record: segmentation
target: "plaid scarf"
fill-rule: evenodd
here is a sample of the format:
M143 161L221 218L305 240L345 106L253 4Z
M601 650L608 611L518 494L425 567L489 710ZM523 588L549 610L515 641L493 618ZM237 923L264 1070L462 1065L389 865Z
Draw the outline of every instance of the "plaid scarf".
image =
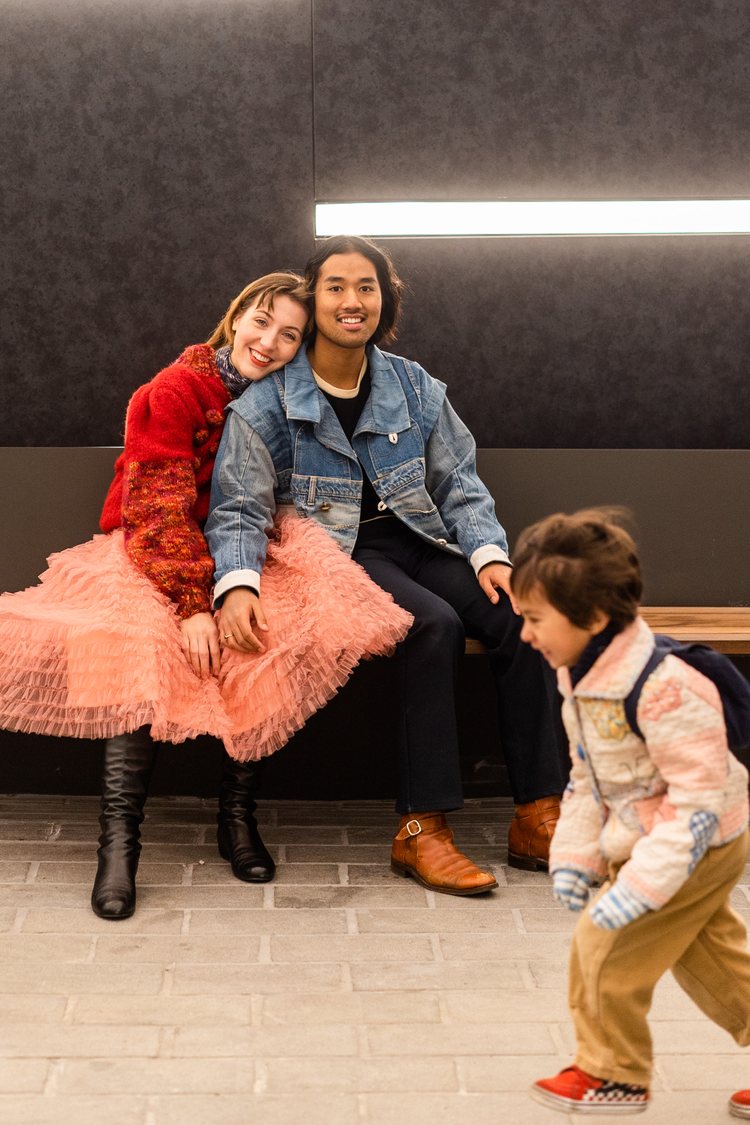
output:
M233 398L239 397L248 386L250 381L239 373L231 361L231 346L227 345L218 349L215 354L216 362L222 383Z

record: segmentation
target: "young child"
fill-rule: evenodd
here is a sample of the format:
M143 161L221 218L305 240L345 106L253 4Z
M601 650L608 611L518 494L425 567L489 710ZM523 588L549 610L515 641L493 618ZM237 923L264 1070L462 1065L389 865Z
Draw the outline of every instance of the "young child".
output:
M556 1076L537 1081L530 1090L536 1100L567 1113L631 1114L647 1109L653 1052L647 1018L656 981L668 970L702 1011L743 1045L750 1045L750 964L744 924L730 908L729 897L744 868L748 852L748 773L728 749L721 698L714 683L674 655L667 655L642 686L637 713L642 739L627 724L623 704L654 648L654 635L637 613L643 585L634 540L615 522L617 511L589 510L570 515L555 514L526 529L518 542L512 586L525 621L521 636L556 669L573 768L549 855L554 898L581 915L574 932L570 960L569 1001L577 1035L576 1062ZM741 1090L730 1100L730 1113L750 1117L750 1092Z

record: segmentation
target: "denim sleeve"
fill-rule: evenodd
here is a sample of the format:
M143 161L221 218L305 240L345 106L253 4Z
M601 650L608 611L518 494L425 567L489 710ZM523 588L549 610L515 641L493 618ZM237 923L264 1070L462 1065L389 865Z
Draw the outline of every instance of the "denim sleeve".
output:
M205 534L215 567L214 605L218 605L226 592L236 586L248 586L260 593L260 575L265 561L268 533L271 529L276 508L275 498L276 474L272 459L264 443L252 427L234 411L230 409L213 472L210 507Z
M481 561L508 561L508 546L506 533L496 518L494 501L487 488L478 476L476 465L476 446L472 435L445 397L441 409L426 446L426 484L447 529L470 561L480 551Z

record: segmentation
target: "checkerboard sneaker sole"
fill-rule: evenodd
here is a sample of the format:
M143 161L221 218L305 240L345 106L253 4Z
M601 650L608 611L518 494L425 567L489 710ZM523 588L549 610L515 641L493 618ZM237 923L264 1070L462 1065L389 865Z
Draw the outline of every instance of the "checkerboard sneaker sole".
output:
M737 1092L731 1096L728 1105L729 1111L732 1116L739 1118L750 1119L750 1089L744 1089Z
M649 1105L649 1092L647 1088L593 1077L575 1066L571 1066L550 1079L542 1079L533 1084L530 1091L532 1097L543 1105L569 1113L612 1115L623 1115L643 1112Z

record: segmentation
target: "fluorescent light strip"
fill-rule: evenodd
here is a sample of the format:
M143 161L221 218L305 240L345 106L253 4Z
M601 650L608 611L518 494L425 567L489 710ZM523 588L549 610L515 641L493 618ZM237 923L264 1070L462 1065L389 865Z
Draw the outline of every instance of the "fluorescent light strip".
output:
M385 237L511 236L600 236L750 234L750 199L700 199L696 200L647 200L443 202L320 203L316 205L316 237L323 237L335 234L356 234Z

